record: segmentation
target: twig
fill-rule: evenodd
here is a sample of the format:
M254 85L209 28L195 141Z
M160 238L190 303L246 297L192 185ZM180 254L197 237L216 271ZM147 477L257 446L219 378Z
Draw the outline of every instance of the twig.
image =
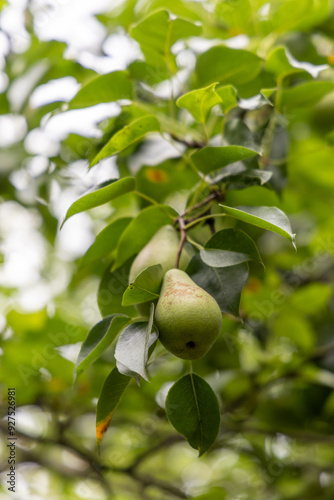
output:
M203 141L203 143L193 140L194 141L188 141L184 139L179 137L172 133L170 133L170 137L177 142L178 142L181 144L185 145L189 148L194 149L199 149L205 147L206 145Z
M134 193L135 194L143 199L144 199L153 205L158 205L159 203L157 201L150 197L136 190Z
M139 475L136 473L132 473L131 476L132 477L137 480L144 486L154 486L158 488L174 495L180 498L189 498L187 494L182 491L182 490L163 481L159 479L146 475Z
M204 206L214 200L221 197L222 195L222 193L216 191L212 193L206 198L200 202L189 208L179 217L182 217L183 218L191 212L195 211L195 210Z
M332 342L318 347L315 351L309 358L309 360L312 360L324 357L325 356L329 353L333 351L334 351L334 342Z
M264 429L242 426L236 430L235 428L236 432L240 432L244 433L255 434L272 435L283 434L297 440L314 443L334 443L334 436L332 435L316 433L317 432L302 431L295 429L286 429L282 428L272 429Z
M185 243L186 239L185 223L183 218L181 215L178 219L181 236L175 264L175 268L178 269L182 251L184 243Z
M131 466L126 469L128 472L133 471L143 462L149 457L159 451L174 444L185 440L184 439L181 435L172 435L163 440L153 447L148 449L141 454L137 458Z
M216 217L225 217L228 215L224 213L219 213L217 214L212 214L205 216L200 216L202 217L192 219L188 221L185 227L185 230L187 230L199 223L206 220Z
M41 445L63 446L76 454L98 475L100 480L106 490L110 495L110 484L102 473L108 471L115 473L119 473L126 474L142 484L144 487L149 486L154 486L180 498L187 498L187 495L180 489L156 478L148 475L144 475L137 473L136 469L146 458L160 450L184 439L180 436L170 436L152 448L147 450L135 460L131 466L123 469L119 469L102 464L89 452L77 446L62 436L57 439L41 437L36 438L20 431L18 435L22 437L36 442ZM35 459L35 456L31 456L30 459ZM54 467L51 463L49 467ZM6 429L2 425L1 428ZM37 459L35 460L39 463Z
M185 439L179 435L173 435L168 437L153 447L144 452L128 467L120 469L108 467L109 466L104 467L105 470L109 470L112 472L126 474L139 482L144 486L153 486L172 494L180 498L188 498L188 496L179 488L157 478L144 474L139 474L136 469L149 457L159 451Z

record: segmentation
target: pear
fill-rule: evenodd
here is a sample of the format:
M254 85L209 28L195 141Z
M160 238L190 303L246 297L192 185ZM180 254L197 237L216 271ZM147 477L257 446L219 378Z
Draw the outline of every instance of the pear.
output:
M143 271L148 267L154 265L161 264L163 273L174 267L179 246L179 237L178 233L174 227L170 225L166 225L161 227L143 249L142 249L134 260L130 269L129 280L130 284ZM182 270L186 268L193 255L192 247L186 244L183 248L180 260L179 266Z
M134 260L130 269L129 278L129 283L132 283L137 276L148 267L154 265L161 264L163 272L163 274L174 267L179 246L179 237L178 233L174 227L170 225L166 225L161 227L143 249L142 249ZM183 248L181 255L179 266L182 270L186 268L194 253L191 245L186 244ZM151 302L145 302L136 306L139 313L144 316L148 316L150 312L150 306Z
M155 314L155 324L159 331L159 339L166 349L178 357L184 359L195 359L203 357L214 343L220 331L222 324L222 315L219 306L214 298L204 290L195 284L184 271L177 269L171 269L165 275Z

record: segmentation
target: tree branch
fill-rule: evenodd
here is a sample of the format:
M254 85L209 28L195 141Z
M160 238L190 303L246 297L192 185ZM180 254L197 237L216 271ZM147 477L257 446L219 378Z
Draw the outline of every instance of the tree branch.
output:
M180 230L181 236L175 264L175 268L178 269L180 261L182 251L184 243L185 243L186 239L185 223L183 218L181 215L178 219Z
M178 488L167 483L166 482L156 478L152 478L151 476L145 475L139 475L133 471L130 475L135 479L139 481L143 486L154 486L158 488L174 495L180 498L188 498L188 495Z
M213 191L215 192L211 193L208 197L204 199L200 202L187 209L180 217L184 218L187 215L191 212L195 211L195 210L204 206L208 204L212 201L221 197L222 195L222 193L218 191Z
M126 469L128 471L132 471L136 469L143 462L149 457L159 451L176 443L184 441L184 438L180 435L172 435L163 440L153 447L148 449L141 454L137 458L131 466Z
M205 147L207 145L203 142L199 142L194 140L192 141L188 141L185 139L179 137L172 133L170 133L170 137L175 141L188 147L188 148L195 149L200 149Z
M157 478L144 474L140 474L136 470L143 461L150 456L164 448L179 442L183 441L184 437L177 435L173 435L168 437L156 445L142 453L129 467L121 469L116 468L102 464L95 455L88 451L67 440L64 436L60 435L57 439L42 437L36 438L23 432L17 432L17 436L36 442L35 444L59 446L65 448L74 453L85 462L94 473L96 473L107 493L110 494L110 484L102 473L107 472L127 474L135 480L141 483L144 487L149 486L153 486L180 498L187 498L188 496L179 488ZM26 458L34 461L43 465L38 459L38 453L34 454L26 454ZM61 473L63 473L62 469L55 465L50 463L48 467L56 469ZM82 476L79 470L75 475ZM5 431L5 426L0 427Z

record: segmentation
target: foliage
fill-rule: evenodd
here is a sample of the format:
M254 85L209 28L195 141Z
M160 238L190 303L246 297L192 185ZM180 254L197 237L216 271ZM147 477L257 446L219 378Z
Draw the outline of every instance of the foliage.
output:
M0 98L1 190L0 223L2 271L1 275L1 406L5 412L7 387L16 387L18 411L17 424L22 444L18 448L19 469L30 495L43 495L34 486L41 472L48 478L45 496L52 498L113 498L120 500L147 498L258 499L332 499L334 494L333 453L334 380L332 327L334 318L333 286L334 242L333 218L334 0L209 0L202 2L179 0L124 0L101 14L97 7L91 20L103 34L95 50L80 50L66 37L47 35L42 29L64 13L59 3L53 13L32 2L21 12L24 20L22 45L6 23L17 7L0 1L0 14L8 47L2 70L4 85ZM171 355L159 342L153 314L163 278L162 265L151 265L129 283L131 262L161 227L172 224L180 233L180 252L186 239L194 254L186 270L192 280L215 298L223 314L223 326L218 340L206 356L190 364ZM112 46L125 43L129 51L112 71L102 64L115 62L107 53L108 39ZM65 82L73 89L65 96L52 90ZM153 302L145 318L140 307Z

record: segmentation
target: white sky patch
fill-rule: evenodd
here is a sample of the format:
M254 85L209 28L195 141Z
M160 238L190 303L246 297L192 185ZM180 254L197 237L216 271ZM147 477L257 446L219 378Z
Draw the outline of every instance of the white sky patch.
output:
M192 70L195 68L196 62L196 56L191 50L183 49L177 54L176 59L176 61L179 67L183 68L187 68L188 70Z
M21 289L16 297L16 301L20 308L21 308L25 311L33 312L38 311L44 308L52 298L52 290L49 284L45 283L37 283L36 285L29 287Z
M0 54L4 56L8 55L8 54L10 50L10 45L8 37L5 33L4 31L0 31ZM2 15L1 17L2 23L2 28L4 25Z
M48 168L49 166L49 161L47 157L40 155L38 155L32 158L29 158L25 166L27 171L31 177L37 177L44 173Z
M74 77L70 76L54 80L50 80L48 83L38 86L32 93L30 99L30 106L34 109L45 105L53 102L62 101L66 102L72 99L78 90L80 86Z
M187 45L197 54L199 54L208 51L210 48L218 46L226 46L230 48L237 49L242 49L246 48L249 44L249 38L245 35L238 35L236 36L225 40L217 39L206 39L199 37L193 37L187 40ZM177 44L174 45L177 46Z
M260 7L260 8L258 11L259 18L261 21L265 21L265 20L269 19L270 9L271 6L270 3L267 3Z
M92 229L92 219L85 213L80 213L67 220L62 229L58 233L55 245L57 255L66 261L71 261L74 259L82 256L95 240Z
M327 64L319 65L315 65L308 62L301 62L294 58L291 53L290 54L288 50L286 50L286 54L289 61L292 66L299 69L302 69L308 72L313 78L317 78L321 72L325 70L329 67Z
M28 153L33 155L54 156L59 152L59 145L58 141L54 139L51 133L48 133L44 130L40 128L37 128L29 132L24 142L25 149Z
M1 236L0 250L4 255L4 262L0 267L0 284L6 286L20 287L21 286L31 286L37 283L43 265L46 257L46 250L43 236L39 233L40 217L36 213L27 210L15 202L6 202L0 205L0 238Z
M99 184L105 181L118 178L119 174L115 157L111 157L103 160L99 163L98 167L95 167L88 170L88 165L86 160L79 160L69 165L65 174L67 178L70 177L73 185L81 195L85 194L85 191L94 188Z
M46 434L48 429L51 418L50 414L43 411L40 407L33 405L20 406L22 407L17 408L17 424L18 430L23 432L33 437L40 437Z
M222 40L220 39L207 39L199 37L192 37L187 40L187 44L196 54L202 53L217 45L222 45Z
M29 184L29 183L31 179L28 173L25 169L20 169L13 171L10 175L10 181L15 188L20 191L28 188Z
M101 138L102 134L101 130L98 129L97 124L106 119L118 115L121 109L119 105L113 102L114 103L100 104L87 108L69 111L52 116L45 125L44 130L47 135L56 141L60 141L67 137L71 132L85 137Z
M2 72L0 72L0 93L3 93L7 88L9 83L9 79L6 73Z
M139 168L143 165L153 166L157 165L166 160L173 158L177 158L181 155L179 150L183 150L184 149L182 145L178 145L178 150L174 147L168 142L159 136L151 135L145 142L140 149L136 155L129 158L129 165L132 173L137 172Z
M63 358L75 364L77 360L80 350L82 343L83 342L77 342L79 343L65 345L57 347L55 349Z
M46 256L46 251L44 239L39 232L28 227L19 231L12 232L1 245L0 248L5 255L5 259L0 269L0 284L6 286L17 287L32 286L38 281Z
M106 74L116 70L122 69L118 63L114 61L111 57L107 56L100 56L93 54L87 50L88 51L82 51L76 55L76 59L83 67L91 69L95 71L100 74Z
M18 142L23 139L27 131L27 124L25 119L22 115L18 115L9 114L0 116L0 147L8 147Z
M42 40L47 40L56 39L66 42L73 50L82 50L89 49L94 51L103 41L106 33L105 27L92 16L97 13L110 9L110 0L60 0L49 3L45 0L34 0L31 5L31 9L34 14L34 26L38 37Z
M226 40L225 41L225 45L230 48L237 49L242 49L246 48L249 44L249 39L250 38L245 35L239 35Z
M29 68L29 70L23 75L15 79L12 83L8 91L8 97L11 107L15 111L19 111L25 102L29 97L36 85L49 68L49 63L45 60L40 62Z
M25 10L27 2L26 0L11 0L8 6L4 7L1 13L1 27L9 36L11 40L11 48L13 52L20 53L24 52L30 46L30 36L25 27Z
M260 95L256 95L252 97L247 99L240 99L239 104L240 107L244 109L252 110L253 109L257 109L263 99L264 98Z
M101 56L94 54L88 50L84 50L77 54L77 60L83 66L94 70L98 73L104 74L113 71L126 69L130 63L137 59L142 59L142 55L139 46L139 44L124 33L114 33L107 38L101 47L105 55L106 56Z
M115 65L115 69L126 69L130 63L137 59L142 59L141 51L138 43L134 40L124 33L117 33L111 35L107 38L103 44L102 48L105 54L109 56L113 61Z

